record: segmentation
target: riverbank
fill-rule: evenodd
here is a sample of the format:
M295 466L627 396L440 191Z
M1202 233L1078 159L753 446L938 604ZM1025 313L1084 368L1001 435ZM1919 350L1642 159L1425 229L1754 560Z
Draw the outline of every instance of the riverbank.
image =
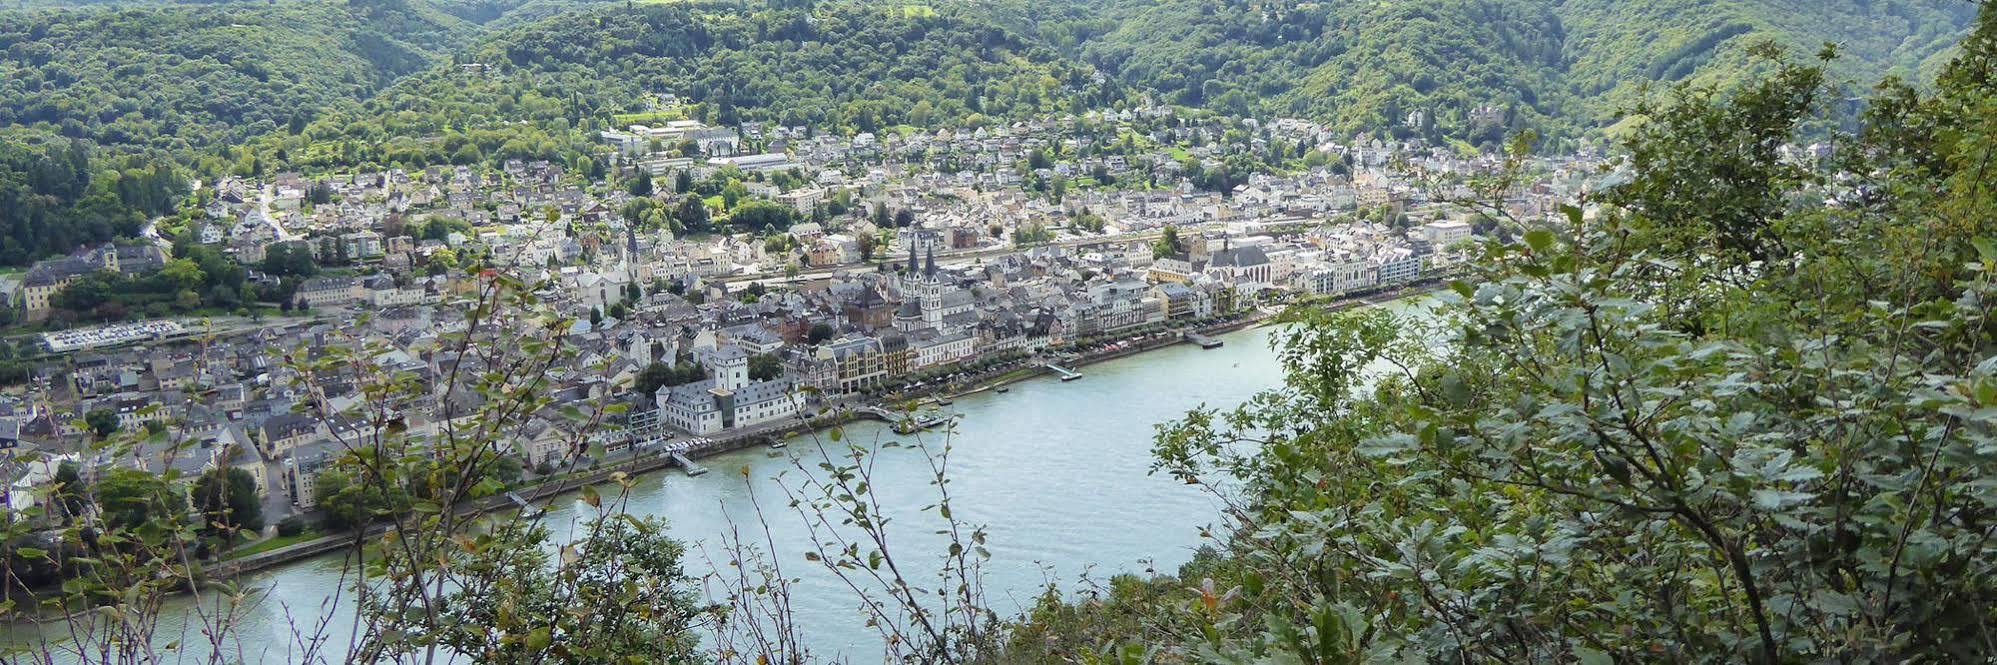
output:
M665 469L674 465L669 455L654 451L641 451L633 455L518 488L506 493L482 498L459 507L467 516L494 513L556 499L586 486L607 483L618 474L636 475ZM858 412L859 403L838 404L806 419L712 437L706 445L684 451L688 458L697 460L763 445L792 436L839 426L860 418L880 418ZM254 573L346 549L386 531L389 527L377 526L358 536L353 533L333 534L206 566L202 574L208 579L225 579ZM945 384L902 393L902 401L949 399L985 392L1052 373L1043 366L1029 363L994 369L984 375L957 380L954 386L971 386L962 390ZM1058 360L1066 367L1079 368L1188 343L1177 333L1137 340L1122 348L1072 355ZM1326 307L1337 309L1376 305L1433 291L1441 286L1436 284L1407 286L1399 290L1327 302ZM1277 310L1256 310L1240 318L1199 328L1196 332L1217 336L1266 324L1281 312Z
M1394 290L1370 293L1363 297L1342 298L1326 303L1325 307L1333 312L1356 307L1374 306L1423 295L1447 288L1440 280L1413 283ZM1061 361L1071 368L1104 362L1170 347L1189 342L1178 336L1167 336L1163 338L1141 340L1127 347L1115 350L1075 356ZM1053 373L1044 367L1034 366L1026 368L1006 370L995 377L969 380L975 387L947 394L946 399L953 399L992 390ZM1258 309L1244 318L1219 323L1191 331L1210 336L1226 334L1265 324L1282 313L1278 310Z

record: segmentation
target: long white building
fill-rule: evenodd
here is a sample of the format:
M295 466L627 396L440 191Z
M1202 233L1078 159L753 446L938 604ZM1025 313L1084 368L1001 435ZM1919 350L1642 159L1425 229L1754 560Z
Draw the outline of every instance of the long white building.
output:
M696 358L709 372L710 379L660 389L654 398L661 420L672 427L697 435L704 435L752 426L794 416L802 409L803 399L788 376L766 381L750 381L748 374L749 353L737 346L729 344L696 352Z

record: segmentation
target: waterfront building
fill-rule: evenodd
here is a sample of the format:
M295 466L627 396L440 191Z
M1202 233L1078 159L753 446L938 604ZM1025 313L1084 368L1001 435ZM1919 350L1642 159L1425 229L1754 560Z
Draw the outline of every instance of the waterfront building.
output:
M709 372L709 379L663 388L655 395L655 404L663 423L695 435L706 435L728 430L749 427L793 416L802 408L802 398L794 389L792 380L788 376L762 381L750 380L748 366L750 354L740 346L725 344L695 351L696 360Z

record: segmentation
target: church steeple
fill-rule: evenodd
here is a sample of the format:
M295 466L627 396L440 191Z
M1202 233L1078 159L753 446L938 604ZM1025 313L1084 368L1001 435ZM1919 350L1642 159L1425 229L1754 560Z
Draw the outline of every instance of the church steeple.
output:
M933 246L928 250L926 267L924 269L924 275L932 277L936 275L937 267L935 257L935 252Z
M918 272L920 266L915 244L912 240L909 244L909 257L907 265L907 270L908 274L913 275Z

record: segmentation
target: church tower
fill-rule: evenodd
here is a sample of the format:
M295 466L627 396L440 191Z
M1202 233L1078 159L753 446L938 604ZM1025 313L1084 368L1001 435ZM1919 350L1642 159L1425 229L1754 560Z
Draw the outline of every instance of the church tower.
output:
M928 252L926 264L923 270L921 300L924 321L931 327L940 327L944 313L942 299L945 290L942 278L938 272L933 248Z

